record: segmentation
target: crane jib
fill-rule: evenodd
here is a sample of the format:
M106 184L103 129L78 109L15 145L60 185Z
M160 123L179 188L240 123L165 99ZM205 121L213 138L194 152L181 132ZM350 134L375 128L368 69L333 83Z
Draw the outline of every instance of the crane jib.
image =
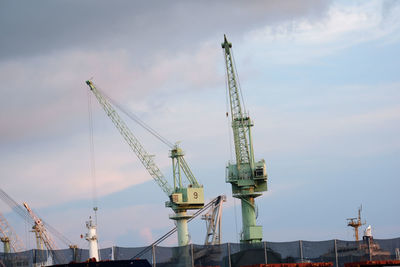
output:
M102 107L115 126L136 155L148 172L159 186L166 194L170 200L165 205L175 210L196 209L204 205L203 187L199 184L185 160L183 151L175 144L171 150L170 156L172 159L173 166L174 186L172 187L165 178L165 177L154 161L152 156L145 150L141 143L128 127L108 100L102 94L91 81L86 81L86 83L94 94ZM184 174L189 183L188 187L183 187L181 175Z

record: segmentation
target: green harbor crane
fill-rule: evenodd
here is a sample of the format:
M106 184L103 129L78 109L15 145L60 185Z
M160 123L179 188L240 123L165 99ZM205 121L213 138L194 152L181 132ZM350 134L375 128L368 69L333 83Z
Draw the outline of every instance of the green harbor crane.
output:
M262 226L256 225L256 213L255 198L262 195L262 192L267 191L267 180L266 165L264 159L256 162L254 158L254 153L251 132L251 127L254 125L249 116L242 108L241 101L241 92L239 86L236 69L234 63L232 52L232 44L229 42L224 34L224 42L221 44L224 52L226 66L227 84L229 95L231 114L231 120L233 132L236 163L228 163L226 173L226 182L231 184L233 197L237 198L241 200L242 217L242 224L241 243L252 243L261 242L262 238Z
M165 205L173 210L174 214L169 218L176 221L178 236L178 246L184 246L189 244L189 235L187 226L187 222L193 215L187 214L187 210L200 209L204 208L204 193L203 186L199 184L189 167L184 158L184 154L181 148L176 144L170 147L170 156L172 160L173 174L173 188L168 182L158 167L153 160L153 156L147 153L142 145L118 114L110 102L95 86L91 81L86 81L86 83L118 130L130 147L158 185L166 194L169 198ZM183 181L183 176L185 176L189 184L188 186L184 186Z

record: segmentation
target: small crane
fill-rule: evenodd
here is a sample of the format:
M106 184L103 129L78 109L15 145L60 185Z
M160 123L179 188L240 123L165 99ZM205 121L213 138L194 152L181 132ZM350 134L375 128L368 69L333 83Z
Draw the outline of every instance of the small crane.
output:
M362 206L360 206L358 210L358 217L356 218L348 218L348 224L346 224L354 229L354 233L355 239L358 243L359 239L359 227L366 224L366 222L362 222L361 220L361 216Z
M48 232L43 222L32 210L25 201L24 203L23 201L23 205L26 209L28 213L31 217L34 223L32 230L35 234L37 245L37 249L42 250L44 249L43 244L52 256L52 258L58 262L59 263L65 262L64 259L61 259L60 256L55 253L55 250L59 250L54 241Z
M254 152L251 131L251 127L254 125L249 116L242 108L241 101L241 94L240 90L232 53L232 44L228 42L225 34L224 37L224 42L221 44L224 54L226 66L227 86L228 87L231 113L231 120L234 139L236 163L228 163L226 174L226 182L231 183L232 187L233 197L237 198L241 200L242 216L242 226L241 243L250 243L261 242L262 238L262 226L256 225L256 215L255 198L262 195L262 192L267 191L267 180L266 165L264 159L256 162L254 158Z
M21 240L10 225L4 216L0 213L0 241L3 242L4 248L4 253L17 252L21 252L24 248L24 246Z
M203 186L199 184L184 158L184 153L180 147L176 144L172 146L169 155L172 160L173 174L173 188L168 182L158 167L153 160L153 156L148 153L136 137L127 126L116 111L110 102L89 79L86 83L110 119L146 169L158 185L170 199L165 204L165 206L171 208L175 214L170 216L171 219L176 221L178 234L178 246L184 246L189 244L189 235L187 226L187 222L192 216L186 212L192 209L196 210L203 208L204 204L204 193ZM189 183L187 187L183 185L183 174Z
M34 234L35 232L37 243L37 248L43 250L43 244L49 250L54 250L58 249L58 248L53 240L47 231L47 230L42 221L32 210L26 202L23 202L23 205L26 209L34 222L34 226L32 227Z

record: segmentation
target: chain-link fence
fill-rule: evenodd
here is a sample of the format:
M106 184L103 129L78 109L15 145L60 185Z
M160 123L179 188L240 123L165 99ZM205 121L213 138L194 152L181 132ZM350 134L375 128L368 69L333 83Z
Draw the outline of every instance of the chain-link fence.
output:
M155 246L145 252L141 253L146 247L129 248L119 247L100 249L101 260L128 260L136 257L141 254L140 258L148 260L154 267L187 266L197 267L206 266L236 267L256 264L289 263L320 262L332 262L335 267L343 267L345 263L372 260L400 260L400 238L390 239L365 239L358 242L338 240L316 241L268 242L249 244L228 243L219 245L190 245L182 247L169 247ZM81 262L87 260L89 256L87 249L66 249L54 251L31 250L18 253L0 253L0 266L13 267L20 267L27 266L32 267L57 264L65 264L71 262Z

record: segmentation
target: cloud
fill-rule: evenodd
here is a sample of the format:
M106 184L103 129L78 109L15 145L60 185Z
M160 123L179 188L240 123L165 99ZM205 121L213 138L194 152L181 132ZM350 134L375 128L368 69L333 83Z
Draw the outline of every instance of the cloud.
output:
M145 227L140 230L140 236L144 239L146 243L152 243L154 240L152 233L151 228L147 227Z
M366 2L358 2L346 5L334 4L328 9L326 16L318 20L311 20L306 17L301 17L276 25L270 25L248 32L246 36L250 43L248 49L251 50L256 46L263 44L268 45L269 49L262 53L263 57L267 57L276 64L299 64L308 62L311 59L329 55L343 49L363 43L378 40L381 42L385 39L391 40L394 38L393 34L398 37L400 28L400 20L398 19L400 12L399 6L394 5L392 10L387 11L387 2L377 1L370 1ZM287 49L282 49L282 47L287 47Z
M55 205L78 199L93 199L93 180L90 174L90 162L88 142L85 137L68 139L63 145L39 144L30 150L19 151L11 153L7 156L3 156L3 160L0 166L3 171L3 189L15 198L19 202L26 201L37 208ZM97 198L152 179L135 156L129 149L122 139L113 141L109 139L108 143L98 142L95 158L96 168L96 186ZM169 159L157 161L162 170L169 165ZM99 146L104 146L103 151ZM116 132L116 137L119 138Z
M273 107L257 106L254 114L270 114L263 124L257 123L257 129L254 133L255 143L265 150L257 153L266 154L290 154L305 151L309 154L314 152L318 155L327 151L332 155L340 154L346 151L346 157L357 157L380 154L384 151L396 151L399 147L395 137L399 129L396 122L400 120L400 107L395 100L399 98L399 83L388 83L389 84L341 86L331 86L315 92L308 91L306 99L301 97L302 90L293 93L292 97L286 101L286 106ZM375 137L385 135L385 140ZM258 135L265 138L257 138Z
M194 1L189 2L175 1L158 1L150 3L139 3L120 1L114 1L112 5L105 1L88 1L83 3L79 1L66 1L55 4L50 1L45 1L39 6L29 3L23 3L11 2L3 3L0 12L0 34L8 37L3 39L0 59L9 59L56 52L69 49L102 50L131 47L136 57L142 61L146 55L151 55L155 50L184 50L188 53L204 40L217 35L221 37L223 33L241 33L257 25L276 23L289 18L302 16L317 17L324 13L331 1L311 0L306 0L299 3L288 1L256 1L249 5L240 1L199 3ZM30 11L22 14L23 9Z
M263 77L270 65L281 71L289 64L308 63L315 58L330 55L362 43L376 42L379 47L398 39L398 5L385 1L382 10L380 2L345 4L309 0L300 2L286 1L256 1L253 6L240 1L203 3L177 1L152 3L116 2L109 6L102 1L70 1L56 4L47 0L40 5L12 2L3 3L0 12L0 35L7 36L0 45L0 74L2 97L0 101L0 152L3 189L19 200L26 200L41 211L51 224L75 237L80 233L87 216L86 206L90 207L91 189L87 108L88 87L83 83L90 78L103 90L173 142L180 141L195 175L206 186L206 197L228 191L227 215L232 217L230 186L224 182L224 166L228 158L230 125L225 118L224 69L220 45L224 32L237 48L241 58L252 58L243 61L248 69L258 65ZM366 87L363 79L357 89L345 87L344 82L338 86L319 86L312 77L320 73L316 70L305 89L305 85L293 82L293 88L281 88L267 95L263 87L269 81L260 79L251 94L255 96L248 104L256 122L254 130L255 152L266 159L270 173L270 192L258 201L273 202L283 192L293 192L296 187L304 187L317 179L313 172L322 172L318 159L330 160L329 168L343 172L343 166L333 166L332 159L343 156L343 161L397 151L398 121L398 84L386 80ZM104 211L99 230L102 244L143 244L172 227L163 204L164 196L151 179L93 97L95 152L98 196ZM169 179L171 172L166 150L134 125L129 124L150 153L157 155L156 161ZM256 75L239 67L241 77L252 78ZM227 232L233 228L232 221L227 220ZM325 184L313 183L322 191ZM303 182L283 184L296 179ZM282 206L278 202L276 215ZM141 192L129 191L140 187ZM278 75L277 79L290 80ZM175 239L167 243L176 245Z

